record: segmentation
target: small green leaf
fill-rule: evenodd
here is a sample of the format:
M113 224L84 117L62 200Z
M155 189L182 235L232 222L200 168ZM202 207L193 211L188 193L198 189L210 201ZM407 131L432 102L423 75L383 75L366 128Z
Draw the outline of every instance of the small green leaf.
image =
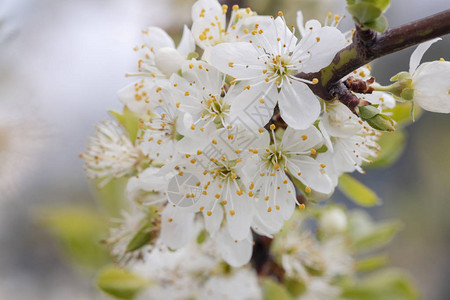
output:
M371 168L384 168L391 165L396 162L403 152L406 146L406 133L402 130L396 130L398 131L384 133L378 141L381 150L376 158L373 158L371 164L365 164L364 167Z
M94 208L84 207L69 206L58 208L48 208L38 213L36 217L40 225L49 230L49 231L59 243L61 247L62 253L75 263L77 267L83 267L88 270L93 269L97 269L110 261L110 257L106 247L99 242L107 236L107 219L95 212Z
M385 270L366 277L363 280L352 285L344 288L341 297L350 300L389 300L393 299L398 300L413 300L420 299L419 294L412 281L405 273L400 271L390 269L392 270Z
M359 260L356 264L356 270L359 272L367 272L372 271L384 266L388 263L389 259L387 255L376 255L378 256L373 256Z
M380 204L380 200L376 194L370 189L354 178L349 175L344 174L340 176L339 181L338 187L347 197L355 203L362 206L372 206Z
M380 114L380 110L376 107L372 105L365 105L367 106L362 106L358 107L358 113L360 117L364 120L372 118L379 114Z
M204 230L203 230L198 234L197 239L197 243L200 244L204 243L206 240L207 236L207 232Z
M125 195L124 191L128 180L127 178L116 178L118 179L113 179L101 188L96 188L96 195L99 201L102 205L102 208L106 211L108 215L114 217L118 217L125 201ZM101 179L95 181L97 187Z
M374 21L381 16L382 12L383 11L374 4L366 2L357 2L357 3L347 6L347 9L353 17L355 17L359 22L363 24Z
M150 283L138 276L119 268L114 267L110 267L101 271L99 275L97 280L97 284L101 290L116 298L121 299L132 299L135 295Z
M299 297L302 293L304 293L306 289L305 283L292 278L286 276L284 279L284 284L290 294L291 295L295 298Z
M139 230L135 235L130 241L128 245L127 244L126 252L132 252L139 249L144 246L144 245L149 244L152 239L153 236L152 231L152 225L150 222L146 222Z
M365 27L381 33L382 33L386 30L388 26L388 22L386 18L387 17L381 16L380 17L374 20L375 21L368 22L363 24Z
M196 52L192 52L188 54L187 59L188 60L197 59L199 56L200 55Z
M399 222L387 222L389 223L382 224L375 227L370 231L370 233L355 239L353 245L356 250L360 252L368 251L377 248L382 247L389 243L397 233L401 230L402 226Z
M139 115L129 110L127 106L124 106L123 112L122 113L115 111L111 110L108 112L118 120L122 125L127 133L129 138L132 143L135 143L138 132L139 126Z
M262 284L264 293L264 300L292 300L292 298L289 293L284 286L270 279L265 279Z

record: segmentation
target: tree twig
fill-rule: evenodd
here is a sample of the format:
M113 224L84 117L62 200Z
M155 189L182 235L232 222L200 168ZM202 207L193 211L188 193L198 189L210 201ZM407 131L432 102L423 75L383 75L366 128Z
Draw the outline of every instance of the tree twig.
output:
M310 73L300 73L296 75L299 78L306 79L311 81L315 78L319 79L319 84L309 84L312 91L322 99L329 100L336 98L350 105L349 108L354 109L355 99L351 99L348 93L349 89L341 84L342 78L362 66L376 59L412 46L450 33L450 9L411 23L392 29L388 30L382 34L377 34L370 30L365 30L358 26L353 37L353 42L348 46L337 53L331 64L318 72Z

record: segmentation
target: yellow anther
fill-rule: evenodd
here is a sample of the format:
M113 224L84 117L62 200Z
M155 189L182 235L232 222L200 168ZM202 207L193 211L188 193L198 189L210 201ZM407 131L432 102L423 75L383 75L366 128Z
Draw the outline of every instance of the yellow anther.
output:
M232 9L236 11L237 9L238 11L239 7L238 5L234 5L233 4Z
M169 223L173 221L172 217L171 219L170 217L168 220Z
M211 216L212 214L212 212L211 211L207 211L207 216Z
M234 62L230 62L229 61L228 66L232 68L233 66L234 68Z
M189 96L190 95L189 91L186 91L185 94L185 96Z
M261 133L265 132L264 131L264 129L260 128L257 130Z
M320 41L320 37L316 37L316 41L319 42Z
M327 166L324 164L320 164L321 168L325 168Z
M270 130L275 130L276 128L277 127L273 124L270 125Z
M227 203L226 199L225 201L224 199L221 203L224 205L228 204Z
M302 135L301 137L304 142L308 137L306 135Z
M283 12L281 11L279 11L278 14L278 16L282 17L283 16Z
M191 69L195 66L192 64L193 63L189 64L189 68Z
M311 193L311 188L307 186L305 189L306 194L307 193Z
M229 212L231 216L234 216L235 215L235 211L234 210L230 210Z
M215 146L217 143L218 142L214 139L213 138L212 142Z
M244 87L244 90L249 90L250 89L250 85L248 85Z
M265 199L265 201L268 201L269 200L269 196L266 196Z
M267 212L271 212L272 210L272 208L270 207L268 207Z
M280 207L277 205L275 206L277 210L280 210Z
M311 154L316 155L317 153L318 152L314 149L309 150L311 151Z
M204 206L202 206L202 208L201 206L199 210L202 211L204 210Z
M319 81L317 78L313 78L312 81L313 84L317 84Z

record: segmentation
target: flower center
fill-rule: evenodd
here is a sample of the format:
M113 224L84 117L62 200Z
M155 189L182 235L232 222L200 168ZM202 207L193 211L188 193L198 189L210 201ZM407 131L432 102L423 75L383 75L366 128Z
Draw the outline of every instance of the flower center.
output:
M280 55L272 56L269 60L268 65L269 63L269 72L271 76L275 76L279 79L282 79L283 77L291 75L295 73L294 67L291 64L291 58L289 55L285 54L284 55Z
M202 114L202 117L209 118L213 119L216 124L218 125L223 124L223 120L225 116L229 113L230 109L230 105L224 102L222 97L218 96L210 95L210 97L203 102L205 107L205 109Z
M265 164L267 168L268 169L274 172L281 169L284 169L287 159L287 155L278 145L272 144L266 150L262 157L262 160Z

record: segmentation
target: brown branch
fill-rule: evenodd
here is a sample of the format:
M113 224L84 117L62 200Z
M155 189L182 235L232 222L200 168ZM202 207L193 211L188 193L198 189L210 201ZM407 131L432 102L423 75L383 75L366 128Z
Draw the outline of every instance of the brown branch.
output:
M315 77L319 79L319 84L309 84L312 91L322 99L329 100L336 98L351 105L355 104L356 99L349 99L348 88L342 85L340 81L344 77L360 67L376 59L412 46L450 33L450 9L425 18L393 29L388 30L382 34L377 34L371 30L365 30L358 26L353 38L353 43L348 46L337 53L331 64L318 72L310 73L300 73L295 76L312 81Z

